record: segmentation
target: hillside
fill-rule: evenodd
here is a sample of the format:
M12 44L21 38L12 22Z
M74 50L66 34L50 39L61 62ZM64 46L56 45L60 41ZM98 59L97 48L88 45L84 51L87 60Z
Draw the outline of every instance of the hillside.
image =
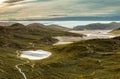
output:
M27 25L28 26L23 26L25 25L18 23L16 23L10 26L4 27L5 26L0 26L0 31L1 29L0 33L1 37L0 36L0 41L4 43L7 43L11 41L13 43L11 44L15 44L13 42L21 44L23 44L23 43L25 40L27 44L31 42L34 43L32 42L36 43L38 42L41 43L50 43L48 42L52 43L56 42L53 40L56 40L51 37L58 36L78 36L82 37L82 35L80 34L71 33L66 31L56 30L48 28L45 26L41 24L36 23Z
M56 46L52 45L53 43L57 42L57 40L52 38L52 36L68 35L77 36L83 36L81 35L67 32L48 28L44 26L41 24L32 24L25 26L21 24L17 23L16 24L6 27L0 26L0 79L24 79L22 75L18 71L15 66L19 64L24 64L19 66L26 75L28 79L96 79L119 79L120 77L120 62L119 57L120 59L120 37L118 37L111 39L95 39L84 41L80 41L72 44L66 45L60 45ZM22 59L18 57L16 52L20 50L38 50L36 49L40 49L52 52L52 55L48 58L43 60L37 61L29 61L25 59Z
M120 34L120 28L113 30L109 33L116 34Z
M9 26L0 26L0 79L23 79L22 75L21 75L15 67L15 65L26 62L26 60L23 60L17 57L17 55L16 51L19 50L29 50L33 49L31 50L40 49L46 49L52 47L52 44L58 41L58 40L52 38L52 37L57 36L80 36L80 37L84 35L71 33L65 31L55 30L48 28L45 26L41 24L35 24L37 23L27 25L27 26L24 25L19 23L15 23ZM30 66L30 64L27 65ZM15 72L14 73L14 74L11 73ZM27 69L29 69L28 67ZM30 79L29 77L28 79ZM26 70L25 71L26 73Z
M82 41L67 45L53 46L46 48L46 50L51 51L53 55L49 58L41 61L32 62L21 67L24 71L29 79L67 79L92 79L96 78L101 79L109 79L107 78L114 79L119 79L120 77L120 59L119 61L120 55L120 37L115 37L117 38L109 39L95 39L84 41ZM34 64L35 64L35 67L33 68L29 65ZM32 73L31 71L32 69Z
M78 42L68 45L63 45L55 47L51 50L53 50L61 55L61 57L57 57L60 59L56 60L53 60L52 63L48 64L49 66L49 72L52 72L48 74L50 78L53 73L52 71L51 70L52 68L57 71L53 78L57 77L59 79L59 77L65 79L70 78L70 79L74 78L79 79L95 79L93 78L100 79L118 79L120 78L119 73L120 75L120 63L119 59L120 55L120 37L115 37L117 38L109 39L96 39L84 41ZM58 75L60 76L57 76Z
M49 28L57 30L61 30L66 31L70 30L70 28L63 27L58 25L52 24L53 25L48 25L48 29Z
M77 26L72 29L75 30L110 30L120 28L120 23L112 22L113 23L104 24L100 23L96 23L83 26Z

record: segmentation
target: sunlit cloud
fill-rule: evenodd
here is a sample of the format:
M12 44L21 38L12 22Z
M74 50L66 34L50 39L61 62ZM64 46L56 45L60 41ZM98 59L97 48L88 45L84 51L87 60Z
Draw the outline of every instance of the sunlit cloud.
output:
M112 1L108 0L0 0L0 4L3 4L1 5L0 6L0 20L18 19L34 19L41 18L39 19L48 18L64 17L79 16L108 16L106 17L113 16L118 16L120 12L120 0L116 0Z

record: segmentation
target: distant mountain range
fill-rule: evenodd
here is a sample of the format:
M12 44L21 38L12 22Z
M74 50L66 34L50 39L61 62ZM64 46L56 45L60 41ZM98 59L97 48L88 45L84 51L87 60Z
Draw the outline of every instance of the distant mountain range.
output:
M120 28L120 23L113 22L111 23L106 24L98 23L90 24L82 26L77 26L72 29L75 30L110 30Z

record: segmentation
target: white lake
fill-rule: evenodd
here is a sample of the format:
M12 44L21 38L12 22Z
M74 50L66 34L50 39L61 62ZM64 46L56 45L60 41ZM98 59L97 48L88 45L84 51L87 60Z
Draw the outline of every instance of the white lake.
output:
M50 56L51 54L52 53L45 51L41 50L38 50L34 51L22 51L22 55L21 53L20 57L29 59L30 60L39 60L44 59Z

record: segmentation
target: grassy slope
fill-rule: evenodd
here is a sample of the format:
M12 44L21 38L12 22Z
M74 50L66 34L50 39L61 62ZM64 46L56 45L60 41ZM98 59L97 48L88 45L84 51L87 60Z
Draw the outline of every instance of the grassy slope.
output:
M116 37L118 38L110 39L96 39L92 40L84 41L79 42L68 45L64 45L54 46L45 50L47 50L53 52L53 54L50 58L42 60L42 61L31 62L31 64L35 64L35 66L36 67L32 68L28 65L24 65L22 68L26 71L24 71L27 75L29 79L119 79L120 77L120 56L120 37ZM32 73L31 71L32 69Z
M58 25L52 24L53 25L48 25L48 29L49 28L57 30L59 30L68 31L72 29L64 27Z
M15 65L21 63L26 62L26 60L20 59L16 57L16 50L35 49L43 49L49 51L50 51L54 54L52 56L46 59L38 61L30 61L30 63L22 66L21 67L27 76L28 79L96 79L118 79L120 78L119 73L120 75L120 37L119 37L112 39L100 39L84 41L79 42L68 45L65 45L53 46L51 44L57 41L53 39L52 40L51 36L60 35L69 35L69 33L65 34L67 32L59 32L59 33L55 31L51 31L42 27L40 29L37 27L31 27L30 29L26 28L26 30L23 26L24 30L18 27L16 27L16 28L12 26L12 30L11 28L5 28L1 27L0 30L0 75L0 79L23 79L22 75L21 75L15 67ZM28 43L32 43L31 42L35 44L35 47L31 47L33 46ZM34 65L34 67L31 66Z
M17 23L15 24L14 24L8 27L2 27L1 25L0 30L0 79L23 79L22 75L21 75L15 67L16 64L20 64L21 63L26 62L26 60L21 60L23 59L17 58L16 54L17 55L16 51L19 50L36 49L41 49L49 47L51 47L52 44L58 41L54 39L53 40L52 36L59 36L64 35L71 36L69 35L78 36L83 36L81 35L80 35L72 33L61 31L50 29L40 26L39 27L35 26L31 25L33 26L25 26L21 24ZM35 45L35 46L34 48L32 44L31 46L31 43Z
M120 34L120 28L119 28L117 29L116 29L110 32L110 33L115 34Z

